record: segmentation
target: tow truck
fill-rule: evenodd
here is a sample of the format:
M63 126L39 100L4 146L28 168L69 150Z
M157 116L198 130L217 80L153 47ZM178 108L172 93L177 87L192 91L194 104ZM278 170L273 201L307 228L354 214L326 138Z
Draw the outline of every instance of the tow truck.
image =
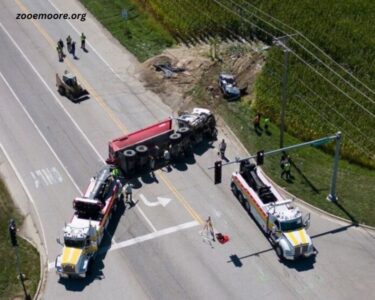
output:
M55 261L56 272L63 278L85 278L87 274L90 264L95 258L104 235L104 230L108 225L112 214L116 208L120 185L111 175L113 167L108 165L102 168L97 175L91 178L90 183L85 194L81 197L75 198L73 202L74 213L72 218L68 224L66 224L63 230L63 243L58 237L57 242L63 246L62 254L58 256Z
M201 108L195 108L190 112L181 112L178 117L170 118L134 132L124 135L109 142L109 155L106 163L117 165L122 170L124 175L129 178L148 169L150 156L155 159L157 165L163 164L163 152L168 149L173 160L178 160L192 154L193 147L204 140L212 140L216 139L217 135L216 123L214 115L207 109ZM176 129L173 128L173 123L176 123Z
M310 214L303 216L300 210L294 204L292 199L284 199L263 174L257 171L256 165L251 163L250 160L244 160L240 162L240 167L239 171L232 174L231 189L233 193L248 212L257 222L275 248L277 254L281 259L294 260L300 257L308 257L316 254L312 241L306 231L310 223Z

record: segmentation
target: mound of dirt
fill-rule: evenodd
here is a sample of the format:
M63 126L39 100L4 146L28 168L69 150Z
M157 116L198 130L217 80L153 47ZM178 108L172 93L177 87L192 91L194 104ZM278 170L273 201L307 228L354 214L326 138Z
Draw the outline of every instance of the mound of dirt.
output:
M140 78L145 84L145 86L161 96L164 102L171 107L174 112L186 108L192 99L190 95L192 90L198 86L203 87L211 97L220 98L221 96L217 81L220 71L224 71L232 73L235 77L240 88L247 87L248 93L251 93L255 80L256 75L262 67L264 59L262 54L254 50L253 46L249 44L233 45L233 43L220 45L219 59L214 60L209 56L210 50L210 45L206 44L192 47L181 46L165 50L162 54L151 58L142 64L139 71ZM164 72L155 68L155 65L167 65L172 68L183 68L184 72ZM237 53L240 46L241 52Z

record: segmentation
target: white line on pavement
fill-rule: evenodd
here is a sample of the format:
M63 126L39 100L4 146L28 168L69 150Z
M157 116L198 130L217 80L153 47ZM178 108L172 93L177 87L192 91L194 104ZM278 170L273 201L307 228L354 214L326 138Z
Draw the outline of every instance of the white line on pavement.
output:
M160 237L186 229L194 227L199 225L199 222L195 221L193 221L185 223L175 226L167 228L148 234L124 241L111 246L112 247L108 249L108 251L112 251L131 246L140 243ZM55 265L55 262L49 262L48 267L49 270L53 269ZM103 248L102 251L106 251Z
M0 144L0 147L6 158L10 164L23 188L29 200L32 204L36 213L38 220L40 224L42 235L44 246L46 253L47 258L48 256L48 249L46 241L45 234L42 221L37 208L34 200L29 190L26 185L21 176L10 157L2 144Z
M141 208L137 205L136 207L139 212L144 218L150 227L155 233L158 230L155 227L145 214Z
M63 169L77 190L82 194L81 190L80 189L68 171L65 166L59 158L56 153L43 134L24 106L21 101L8 82L1 72L0 71L0 76L11 92L14 97L22 108L25 114L26 114L30 121L33 125L44 141L49 149L52 153ZM2 26L1 24L0 22L0 26Z
M136 237L132 239L117 243L117 244L112 246L109 250L110 251L116 250L136 244L149 240L166 235L185 229L186 229L199 225L199 223L195 220L190 222L189 222L172 227L171 227L164 229L148 234L142 236Z

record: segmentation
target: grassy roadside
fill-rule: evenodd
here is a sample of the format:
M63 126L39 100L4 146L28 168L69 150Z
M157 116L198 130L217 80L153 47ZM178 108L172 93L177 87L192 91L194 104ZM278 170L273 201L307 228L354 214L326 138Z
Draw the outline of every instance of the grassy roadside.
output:
M8 222L10 218L14 218L16 220L17 228L20 228L23 220L22 217L14 206L12 199L4 183L0 177L0 267L0 299L6 299L23 298L23 289L17 277L16 264L16 255L11 245L8 230ZM26 275L25 285L28 292L32 297L35 293L40 279L40 261L39 254L36 249L22 238L18 237L20 259L22 272Z
M290 183L280 178L279 156L266 157L263 168L267 175L279 185L285 188L291 193L313 205L331 213L357 223L375 226L375 204L373 197L375 190L375 172L343 160L340 160L337 184L337 193L339 200L337 205L326 200L329 191L333 161L333 157L313 147L307 147L289 153L295 165L291 171L294 178ZM213 110L221 116L251 154L263 149L267 151L279 148L279 128L271 122L268 135L263 131L259 137L254 131L252 121L257 112L244 99L236 102L227 102L222 99L215 99L210 105ZM207 101L210 97L207 93L207 82L213 82L216 78L205 77L201 84L196 87L192 93L197 104L207 106ZM284 137L285 146L301 143L302 142L287 133ZM218 65L217 73L221 69ZM345 132L343 138L345 139Z
M141 61L143 61L162 52L162 50L173 45L175 41L170 34L160 24L147 14L141 12L141 4L128 0L113 0L109 1L97 0L79 0L103 25L114 37ZM124 8L128 13L128 18L126 19L121 15Z

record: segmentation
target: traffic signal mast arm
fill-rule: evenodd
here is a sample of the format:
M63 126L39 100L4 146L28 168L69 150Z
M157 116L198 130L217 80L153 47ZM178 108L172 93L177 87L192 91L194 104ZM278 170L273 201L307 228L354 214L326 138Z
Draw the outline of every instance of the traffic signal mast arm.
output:
M263 156L269 156L295 149L300 148L311 145L314 146L319 146L327 143L334 140L339 140L341 136L341 132L338 132L334 135L333 135L318 139L311 141L298 144L281 148L279 149L271 150L267 152L263 152ZM228 165L236 163L240 163L241 161L245 161L249 159L256 159L258 155L252 155L252 156L245 158L242 159L236 158L236 160L225 163L222 164L222 166ZM207 169L212 169L215 167L210 167Z

